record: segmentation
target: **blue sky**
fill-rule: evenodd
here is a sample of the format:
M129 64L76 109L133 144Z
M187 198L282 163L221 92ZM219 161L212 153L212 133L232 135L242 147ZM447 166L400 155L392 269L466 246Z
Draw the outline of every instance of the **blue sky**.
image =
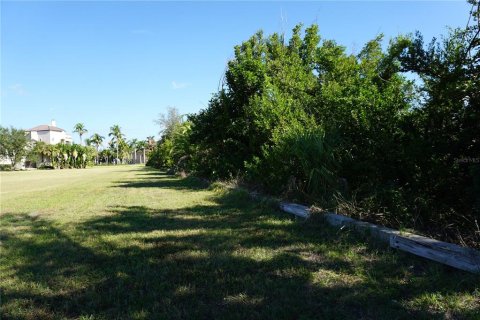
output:
M144 139L150 135L157 135L159 128L152 121L169 106L175 106L183 113L192 113L206 107L212 93L216 92L227 61L233 57L233 47L261 29L267 34L284 31L288 35L296 23L318 23L322 39L333 39L347 47L348 52L359 52L365 42L373 38L379 33L384 33L387 39L418 30L422 32L426 40L447 33L447 26L463 27L467 24L469 6L465 1L341 2L140 2L9 2L1 1L1 125L27 129L56 119L58 125L71 133L76 122L84 123L90 134L97 133L107 136L111 125L119 124L128 138Z

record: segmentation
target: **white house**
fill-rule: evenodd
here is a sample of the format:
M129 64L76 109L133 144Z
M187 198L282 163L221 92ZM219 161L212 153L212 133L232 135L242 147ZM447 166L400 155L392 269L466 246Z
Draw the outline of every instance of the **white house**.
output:
M56 126L56 121L52 120L50 125L40 125L27 130L27 135L31 141L41 141L47 144L57 144L59 143L72 144L73 141L71 135L67 134L65 130L60 128Z

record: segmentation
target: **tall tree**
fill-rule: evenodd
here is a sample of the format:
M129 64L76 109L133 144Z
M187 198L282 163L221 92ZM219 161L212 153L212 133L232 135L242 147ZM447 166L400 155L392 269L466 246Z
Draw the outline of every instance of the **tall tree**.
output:
M76 149L74 145L71 151L71 153L73 160L73 167L76 168L77 166L77 165L76 161L79 154L78 149L77 151L77 147Z
M109 136L113 137L112 138L112 142L114 143L116 150L116 162L118 161L119 157L119 146L120 144L123 140L124 136L119 125L112 125L114 126L110 127L110 131Z
M134 163L136 163L137 157L137 151L139 142L138 139L132 139L129 143L130 150L131 149L134 153Z
M45 161L45 158L51 156L51 154L50 150L48 146L45 142L41 141L36 141L33 146L29 155L30 160L36 163L38 160L38 156L40 156L40 158L42 165Z
M89 140L90 140L93 145L95 145L97 155L96 156L96 162L98 165L98 157L99 147L102 143L105 138L97 133L96 133L92 135Z
M59 158L60 154L60 147L64 144L58 144L54 145L46 145L47 150L47 154L51 157L52 166L57 167L59 166L60 162L61 162Z
M17 129L12 127L8 128L0 126L0 155L9 159L10 159L13 168L20 162L23 157L27 155L28 151L27 148L28 144L28 140L26 136L25 131L21 129Z
M143 141L141 142L145 142L145 148L146 148L150 151L151 151L155 148L156 144L155 137L153 136L148 136L145 141Z
M152 149L150 149L150 143L152 140L154 144L155 142L153 136L151 137L147 137L147 140L143 140L138 142L137 145L137 149L143 151L143 157L141 161L141 163L144 163L145 165L146 149L150 150L148 151L153 150L154 147L152 147Z
M80 139L80 143L82 146L82 137L85 133L89 132L88 131L85 127L83 123L77 123L74 127L74 132L79 134Z
M401 167L408 168L409 178L409 185L416 197L425 197L424 213L421 217L424 221L444 226L442 233L454 235L458 230L469 230L470 235L476 235L476 244L480 243L480 235L475 227L471 229L480 219L480 166L478 158L480 150L480 13L478 0L469 0L472 7L467 27L463 29L452 29L440 40L434 39L429 43L425 43L420 31L414 35L400 37L394 40L389 48L390 57L395 60L400 71L413 73L422 80L420 84L422 98L418 106L412 110L409 121L405 123L404 139L408 147L397 148L406 150Z
M164 114L159 114L159 118L154 122L160 126L160 131L159 133L164 136L167 136L171 134L174 129L177 125L182 123L183 115L180 114L179 110L175 107L167 107L167 112Z

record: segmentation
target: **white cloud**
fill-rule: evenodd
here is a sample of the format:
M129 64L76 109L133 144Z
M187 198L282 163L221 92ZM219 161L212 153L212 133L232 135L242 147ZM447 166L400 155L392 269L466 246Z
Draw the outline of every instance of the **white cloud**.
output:
M190 84L185 82L180 82L172 81L172 87L174 90L183 89L189 86L190 86Z

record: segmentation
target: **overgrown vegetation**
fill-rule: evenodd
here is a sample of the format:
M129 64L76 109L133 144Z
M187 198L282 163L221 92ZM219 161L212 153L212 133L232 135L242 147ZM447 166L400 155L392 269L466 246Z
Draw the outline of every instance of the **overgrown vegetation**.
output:
M295 27L289 40L282 34L265 35L260 32L234 48L235 56L229 63L221 90L213 96L207 108L183 121L171 122L151 158L150 165L174 167L213 179L241 178L267 192L286 195L300 201L307 201L328 209L351 208L347 213L392 226L412 228L445 240L480 247L480 77L479 1L470 0L472 10L467 28L451 30L440 41L433 39L427 46L420 33L393 38L386 49L382 50L383 36L379 36L366 44L358 55L350 54L333 40L321 39L316 24L303 30L301 24Z
M478 319L480 315L480 293L478 276L386 248L344 229L339 231L318 220L303 223L273 209L268 204L251 201L245 191L228 190L217 184L210 189L198 178L178 179L159 171L138 166L106 166L83 170L62 170L0 173L2 200L0 215L0 290L1 298L0 318L5 319L273 319Z
M38 168L57 168L61 169L70 168L85 168L89 165L92 165L96 155L94 147L85 146L74 144L71 145L62 143L58 144L47 144L41 141L32 142L33 147L29 153L28 158L32 163L36 163Z
M15 168L16 165L21 162L22 158L26 156L29 152L29 148L28 141L23 130L14 128L12 127L8 128L0 126L0 157L4 159L9 159L11 163L11 168Z

